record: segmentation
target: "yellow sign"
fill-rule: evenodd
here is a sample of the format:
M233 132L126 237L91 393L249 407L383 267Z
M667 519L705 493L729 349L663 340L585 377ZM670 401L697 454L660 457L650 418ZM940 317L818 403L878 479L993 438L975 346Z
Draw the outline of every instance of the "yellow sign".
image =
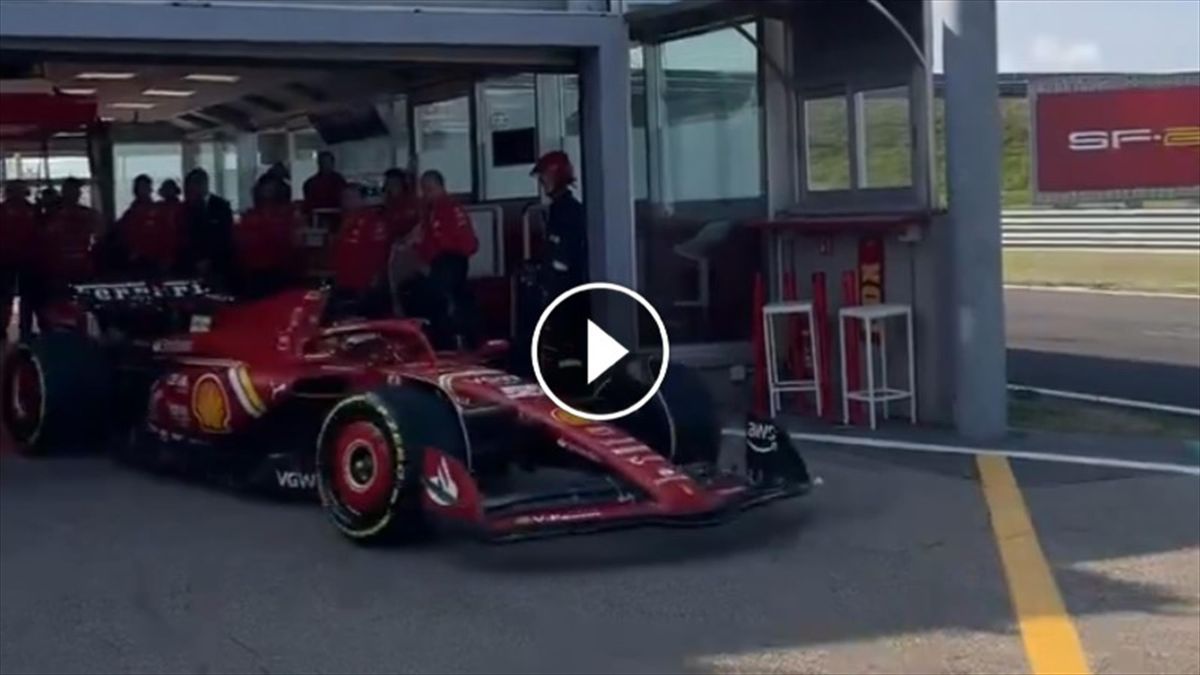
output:
M200 430L211 433L229 433L230 411L228 396L220 379L215 375L210 373L202 376L197 380L192 390L191 405L193 414L199 426Z

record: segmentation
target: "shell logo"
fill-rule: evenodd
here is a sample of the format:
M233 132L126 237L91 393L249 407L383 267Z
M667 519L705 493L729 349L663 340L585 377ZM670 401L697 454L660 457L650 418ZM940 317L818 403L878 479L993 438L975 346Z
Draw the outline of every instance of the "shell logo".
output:
M192 391L191 404L193 414L201 431L212 433L229 433L230 411L228 396L220 380L217 376L210 373L204 375L197 379Z
M554 419L567 425L573 427L584 427L593 424L593 422L584 418L579 417L571 413L555 407L551 414Z

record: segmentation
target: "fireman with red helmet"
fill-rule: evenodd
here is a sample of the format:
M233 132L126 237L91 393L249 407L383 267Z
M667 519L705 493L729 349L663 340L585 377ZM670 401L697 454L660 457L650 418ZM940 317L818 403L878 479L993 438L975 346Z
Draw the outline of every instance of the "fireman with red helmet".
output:
M576 179L573 165L565 152L553 151L541 156L529 174L536 177L548 203L542 260L532 261L521 269L517 278L516 336L510 366L515 372L527 374L533 372L529 357L531 352L533 329L544 309L557 297L568 290L589 281L586 221L584 207L573 194L571 187ZM563 303L560 312L577 318L564 324L579 327L562 335L547 335L543 342L551 350L565 354L575 352L587 342L583 329L591 311L587 294L576 294Z
M556 288L551 292L555 295L588 281L588 256L586 223L584 207L575 196L571 188L576 179L574 168L567 154L561 151L551 151L542 156L534 166L531 175L536 177L549 202L546 224L546 250L545 263Z

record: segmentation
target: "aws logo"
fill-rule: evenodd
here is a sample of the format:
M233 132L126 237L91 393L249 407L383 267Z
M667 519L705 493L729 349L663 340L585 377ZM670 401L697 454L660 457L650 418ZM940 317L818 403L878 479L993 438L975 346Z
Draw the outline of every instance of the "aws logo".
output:
M1111 150L1118 150L1133 145L1149 143L1169 147L1193 147L1200 148L1200 126L1183 126L1181 127L1169 127L1158 130L1147 128L1104 130L1091 130L1073 131L1068 134L1068 146L1071 151L1080 152Z

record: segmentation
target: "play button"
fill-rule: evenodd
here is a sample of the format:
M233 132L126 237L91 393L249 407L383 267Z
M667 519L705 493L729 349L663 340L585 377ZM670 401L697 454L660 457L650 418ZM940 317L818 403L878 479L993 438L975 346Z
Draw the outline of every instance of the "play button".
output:
M545 394L560 408L577 417L595 421L613 420L636 411L654 397L666 374L669 360L669 344L664 324L655 308L639 294L616 284L596 282L574 287L553 300L541 314L533 332L530 352L534 375ZM653 356L641 356L633 352L632 338L625 337L626 332L605 322L632 319L643 329L641 343Z
M596 379L623 358L629 351L602 329L589 319L587 323L586 348L586 364L587 384L593 384Z

